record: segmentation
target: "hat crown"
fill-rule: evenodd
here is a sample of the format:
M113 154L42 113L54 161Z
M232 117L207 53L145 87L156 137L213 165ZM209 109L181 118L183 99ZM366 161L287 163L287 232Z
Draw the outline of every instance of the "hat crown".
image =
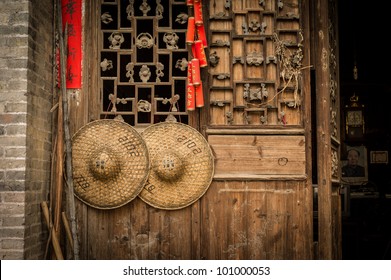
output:
M94 177L100 180L106 180L115 178L119 174L121 170L120 166L120 162L117 156L113 152L106 148L102 148L104 149L99 149L93 153L91 157L90 164L90 170Z
M160 154L155 158L154 165L154 169L156 173L162 180L169 181L173 181L177 180L182 176L184 169L184 163L178 154L173 151L165 151L164 154Z

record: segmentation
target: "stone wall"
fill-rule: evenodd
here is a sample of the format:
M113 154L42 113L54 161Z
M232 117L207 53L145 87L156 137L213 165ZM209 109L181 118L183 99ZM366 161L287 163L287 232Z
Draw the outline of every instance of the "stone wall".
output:
M52 72L53 50L53 1L49 0L2 0L0 6L0 158L0 259L40 259L44 255L47 236L46 226L42 221L40 203L48 197L50 182L51 137L51 123L52 91L53 77Z

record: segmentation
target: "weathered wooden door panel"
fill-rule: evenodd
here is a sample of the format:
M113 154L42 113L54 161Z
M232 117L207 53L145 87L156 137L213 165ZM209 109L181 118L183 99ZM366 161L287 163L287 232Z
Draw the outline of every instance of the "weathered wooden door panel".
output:
M312 215L312 209L306 200L307 195L304 182L283 182L279 181L259 182L229 181L215 181L212 185L207 194L201 201L202 213L201 244L201 259L311 259L312 224L304 222L303 215Z
M199 244L199 236L199 224L194 216L192 206L180 211L173 211L159 210L147 205L141 200L137 198L130 203L120 208L109 210L99 210L88 207L87 212L87 218L83 220L84 225L80 226L79 234L81 243L86 250L82 252L83 259L192 259L197 258L196 254L197 250L193 250L193 243Z
M88 208L88 214L86 232L79 231L80 236L85 236L81 243L88 248L83 255L85 259L310 259L312 248L312 223L306 222L302 216L311 216L313 211L308 200L309 194L304 181L272 181L264 182L224 181L214 181L201 200L190 207L177 211L158 210L147 205L139 198L120 208L111 210L99 210Z

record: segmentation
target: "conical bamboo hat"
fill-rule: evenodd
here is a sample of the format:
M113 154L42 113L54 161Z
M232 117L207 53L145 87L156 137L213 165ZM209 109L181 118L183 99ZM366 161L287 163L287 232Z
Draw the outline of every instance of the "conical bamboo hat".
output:
M146 143L149 151L151 164L151 170L146 185L139 195L140 198L148 204L156 208L170 210L180 209L190 205L200 198L207 190L212 180L214 172L214 159L209 145L204 137L196 130L190 126L185 124L169 121L164 122L152 125L145 129L141 134Z
M79 129L72 138L72 157L74 188L75 196L85 203L93 207L101 209L110 209L119 207L129 202L139 195L148 177L150 167L149 154L145 143L141 136L133 127L122 121L105 119L91 122Z

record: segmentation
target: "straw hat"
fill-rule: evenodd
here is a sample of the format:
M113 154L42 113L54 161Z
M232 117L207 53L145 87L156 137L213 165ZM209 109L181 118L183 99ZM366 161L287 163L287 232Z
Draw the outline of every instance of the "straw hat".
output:
M145 129L141 134L147 145L150 154L151 166L151 170L146 185L139 195L140 198L148 204L156 208L170 210L181 209L193 203L201 197L207 190L212 180L214 169L214 161L211 150L205 138L195 129L185 124L168 121L152 125Z
M110 209L119 207L129 202L138 196L148 177L150 165L148 150L144 141L141 136L133 127L122 121L105 119L91 122L79 129L72 138L72 157L74 188L75 196L85 203L93 207L101 209Z

